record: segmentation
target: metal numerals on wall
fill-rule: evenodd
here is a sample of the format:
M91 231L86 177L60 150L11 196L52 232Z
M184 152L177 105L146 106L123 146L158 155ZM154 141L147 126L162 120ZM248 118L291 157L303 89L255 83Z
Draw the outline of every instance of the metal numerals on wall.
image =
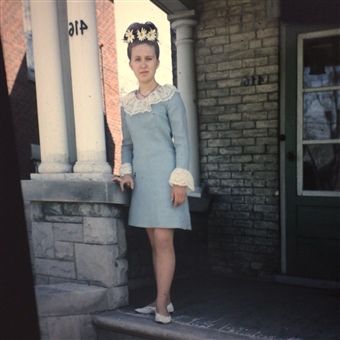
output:
M74 23L72 22L69 23L69 30L68 32L71 37L74 35L79 35L79 34L83 35L85 30L89 29L88 28L87 24L82 20L78 21L79 20L75 20Z
M267 82L267 77L265 76L258 75L256 76L246 77L242 79L242 85L245 86L250 86L261 85Z

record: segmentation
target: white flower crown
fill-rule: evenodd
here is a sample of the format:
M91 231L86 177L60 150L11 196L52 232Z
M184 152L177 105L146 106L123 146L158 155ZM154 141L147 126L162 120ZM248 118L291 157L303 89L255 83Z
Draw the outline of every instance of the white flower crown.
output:
M148 40L149 41L157 41L158 39L158 33L155 29L151 29L151 28L148 30L144 28L139 29L141 30L135 30L131 29L126 31L124 37L124 42L128 43L132 43L136 38L140 41Z

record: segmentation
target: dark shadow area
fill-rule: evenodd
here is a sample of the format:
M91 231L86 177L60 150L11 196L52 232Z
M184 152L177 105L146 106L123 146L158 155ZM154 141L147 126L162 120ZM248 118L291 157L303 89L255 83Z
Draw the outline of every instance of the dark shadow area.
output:
M105 133L106 149L106 157L108 164L112 167L110 168L114 169L114 163L115 147L112 135L107 122L107 118L105 114L104 116Z
M6 77L2 49L1 44L1 77L1 134L1 171L0 175L1 183L1 198L0 202L1 206L0 214L1 238L0 254L1 281L0 285L1 299L0 335L1 339L40 339L31 265L29 249L22 196L13 125L7 87Z
M37 109L35 83L28 80L27 73L26 56L24 56L17 74L16 79L10 94L10 102L17 152L20 174L20 179L30 179L30 173L35 172L33 162L31 159L31 144L39 144L39 135Z
M280 10L281 14L281 18L284 22L288 23L303 24L340 24L340 1L336 0L280 0L281 8Z

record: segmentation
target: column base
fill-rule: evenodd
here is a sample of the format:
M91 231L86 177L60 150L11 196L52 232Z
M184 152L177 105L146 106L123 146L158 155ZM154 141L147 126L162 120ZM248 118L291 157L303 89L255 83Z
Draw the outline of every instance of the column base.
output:
M101 173L106 174L104 173L112 174L112 170L110 165L106 162L76 162L73 169L74 173L80 173L85 174L85 173L89 174L96 173Z
M113 178L113 174L103 173L62 173L42 174L33 173L29 176L32 180L47 181L96 181L111 182Z
M44 174L63 173L67 173L72 172L72 167L70 164L66 163L54 163L42 162L38 167L38 171L40 174Z

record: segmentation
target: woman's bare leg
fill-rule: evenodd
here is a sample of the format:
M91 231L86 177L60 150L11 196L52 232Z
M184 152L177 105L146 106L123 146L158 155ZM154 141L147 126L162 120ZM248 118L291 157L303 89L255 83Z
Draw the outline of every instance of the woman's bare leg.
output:
M155 301L152 305L156 306L156 309L159 314L165 315L169 315L166 307L170 302L170 291L175 269L175 253L173 243L174 230L172 229L154 228L156 229L147 229L147 233L151 244L153 263L157 287L157 296Z

